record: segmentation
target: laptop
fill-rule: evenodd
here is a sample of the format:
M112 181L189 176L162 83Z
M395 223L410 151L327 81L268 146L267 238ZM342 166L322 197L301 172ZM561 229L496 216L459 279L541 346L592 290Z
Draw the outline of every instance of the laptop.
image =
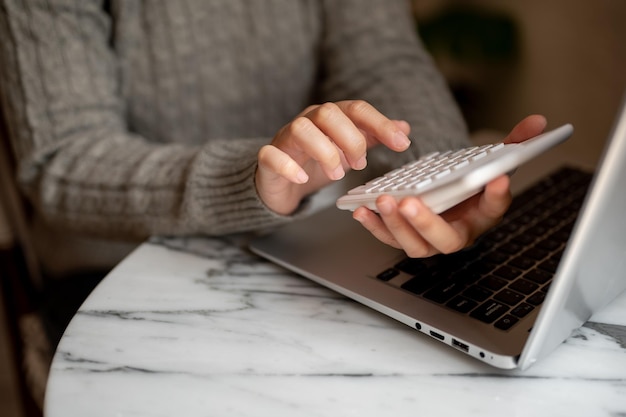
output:
M516 195L510 208L499 225L484 234L472 247L451 255L438 255L425 259L409 259L403 251L391 248L375 239L345 211L331 207L251 241L250 250L284 267L408 325L422 333L490 365L504 369L526 369L555 349L597 311L606 305L626 289L626 221L626 194L623 184L626 173L626 99L624 101L600 162L594 175L573 167L563 167Z

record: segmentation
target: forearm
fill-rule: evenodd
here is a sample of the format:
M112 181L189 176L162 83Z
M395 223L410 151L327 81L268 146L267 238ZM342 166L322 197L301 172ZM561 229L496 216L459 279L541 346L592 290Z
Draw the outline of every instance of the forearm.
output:
M22 161L22 184L38 210L52 223L63 228L93 235L123 238L142 238L154 234L221 234L243 231L285 222L288 218L277 216L264 207L257 197L253 181L256 164L256 141L217 142L200 147L188 147L180 145L155 145L120 133L96 141L78 139L59 149L43 163L26 159Z
M263 140L214 140L204 145L184 145L185 138L153 138L133 133L126 118L127 111L116 56L109 44L111 30L109 21L98 1L80 1L69 7L62 1L38 2L2 0L0 11L0 62L0 99L10 130L10 137L18 164L20 183L33 204L50 222L67 229L110 237L139 238L158 233L177 234L197 233L220 234L245 230L287 221L266 209L258 200L254 183L255 158Z

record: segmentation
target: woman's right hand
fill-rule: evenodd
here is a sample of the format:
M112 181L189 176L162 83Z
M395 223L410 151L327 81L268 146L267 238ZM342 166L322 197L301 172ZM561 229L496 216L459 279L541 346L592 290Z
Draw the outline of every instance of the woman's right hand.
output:
M410 128L407 122L389 119L365 101L355 100L310 106L279 130L270 144L263 146L258 153L258 167L255 179L258 194L267 207L279 214L288 215L295 211L304 197L341 178L351 169L361 170L367 166L367 150L376 145L382 144L397 152L405 151L411 143L408 137Z

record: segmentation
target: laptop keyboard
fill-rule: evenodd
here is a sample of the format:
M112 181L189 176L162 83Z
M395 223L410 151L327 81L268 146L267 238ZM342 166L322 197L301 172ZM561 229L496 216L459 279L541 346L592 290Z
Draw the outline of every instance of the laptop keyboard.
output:
M395 285L413 294L467 315L504 331L509 330L522 318L542 304L587 191L592 175L574 168L562 168L515 197L503 221L482 236L472 247L450 255L438 255L425 259L406 258L378 274L377 278Z

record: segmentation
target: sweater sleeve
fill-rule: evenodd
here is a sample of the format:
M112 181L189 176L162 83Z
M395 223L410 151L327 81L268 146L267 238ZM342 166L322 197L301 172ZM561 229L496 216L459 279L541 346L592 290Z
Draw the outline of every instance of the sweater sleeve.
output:
M0 0L0 96L18 166L19 182L35 207L52 223L62 228L98 236L138 239L154 234L224 234L280 224L290 220L268 210L258 198L254 184L256 156L261 140L214 141L202 146L156 143L129 130L125 118L125 104L122 97L116 57L110 45L111 23L99 0L66 1Z
M443 78L417 36L416 25L410 9L410 2L398 0L345 0L339 1L325 0L325 35L322 48L324 81L323 88L324 99L332 101L356 98L367 100L388 117L408 121L411 126L412 147L406 152L399 155L379 146L368 159L383 165L383 169L405 162L425 153L468 146L468 135L464 120ZM367 19L362 18L365 9L367 14Z

